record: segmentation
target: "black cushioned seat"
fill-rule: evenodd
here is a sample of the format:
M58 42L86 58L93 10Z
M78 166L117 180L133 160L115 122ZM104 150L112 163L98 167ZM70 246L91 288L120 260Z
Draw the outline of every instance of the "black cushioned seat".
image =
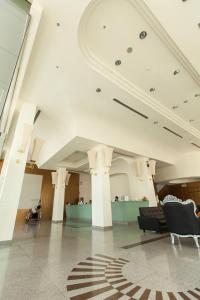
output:
M163 206L164 213L165 215L169 230L171 234L172 243L174 243L174 236L183 237L193 237L197 246L198 247L199 247L198 240L199 237L200 239L200 218L196 216L195 211L197 210L193 201L183 202L179 202L173 201L171 202L166 202Z
M162 207L141 207L139 208L140 216L138 216L138 222L140 229L142 229L145 233L145 230L149 230L159 232L165 231L167 230L167 226L165 218Z

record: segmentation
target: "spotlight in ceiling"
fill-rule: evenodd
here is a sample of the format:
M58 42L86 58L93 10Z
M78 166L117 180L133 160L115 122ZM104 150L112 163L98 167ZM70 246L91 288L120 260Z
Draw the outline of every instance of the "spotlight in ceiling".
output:
M200 23L198 23L198 27L200 28Z
M195 121L194 119L190 119L189 122L191 123Z
M58 28L60 25L60 23L58 22L56 24Z
M198 93L194 95L195 98L200 97L200 93Z
M178 75L180 72L180 70L178 69L173 72L174 75Z
M154 121L153 124L156 125L160 122L157 121Z
M98 87L96 90L97 93L100 93L101 91L100 87L99 89Z
M116 67L117 66L121 65L121 60L116 60L115 63Z
M150 88L149 90L150 92L154 92L155 90L155 88Z
M56 69L59 69L60 68L57 64L56 67Z
M133 52L133 48L132 47L128 47L127 49L127 53L132 53Z
M106 29L106 25L103 25L103 29Z
M185 104L189 102L188 100L184 100L183 104L184 103Z
M146 31L142 31L139 35L140 39L145 39L147 35L147 32Z
M172 109L175 109L173 110L178 109L178 106L177 105L173 106Z

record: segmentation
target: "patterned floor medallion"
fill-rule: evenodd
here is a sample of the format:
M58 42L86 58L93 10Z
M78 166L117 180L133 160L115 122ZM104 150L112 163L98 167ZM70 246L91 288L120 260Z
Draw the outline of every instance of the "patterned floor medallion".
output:
M105 255L97 254L95 256L89 257L77 265L71 272L68 278L67 291L68 299L75 300L97 299L98 300L115 300L119 299L124 300L128 299L143 300L148 300L152 299L159 300L176 300L181 299L185 300L200 299L200 289L198 288L182 292L171 292L155 291L138 285L131 282L125 278L122 271L123 267L130 261L122 258L113 258Z

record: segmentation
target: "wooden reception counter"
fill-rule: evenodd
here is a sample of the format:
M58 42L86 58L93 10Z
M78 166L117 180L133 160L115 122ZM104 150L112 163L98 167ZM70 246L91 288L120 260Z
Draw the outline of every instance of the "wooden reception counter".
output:
M149 202L147 201L126 201L122 202L112 202L112 219L114 223L128 223L136 221L139 214L139 207L145 207L149 206ZM91 222L92 220L92 205L90 204L86 204L82 205L73 205L69 206L69 205L65 207L66 211L67 220L77 220Z

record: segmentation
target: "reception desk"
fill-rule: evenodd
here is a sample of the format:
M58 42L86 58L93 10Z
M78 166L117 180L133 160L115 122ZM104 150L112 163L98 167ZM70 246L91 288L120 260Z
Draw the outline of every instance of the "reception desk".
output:
M139 207L145 207L149 206L149 202L147 201L127 201L123 202L112 202L112 219L114 223L128 223L136 221L139 214ZM77 220L91 222L92 220L92 205L90 204L86 204L82 205L75 205L69 206L69 205L65 207L66 210L67 220Z

